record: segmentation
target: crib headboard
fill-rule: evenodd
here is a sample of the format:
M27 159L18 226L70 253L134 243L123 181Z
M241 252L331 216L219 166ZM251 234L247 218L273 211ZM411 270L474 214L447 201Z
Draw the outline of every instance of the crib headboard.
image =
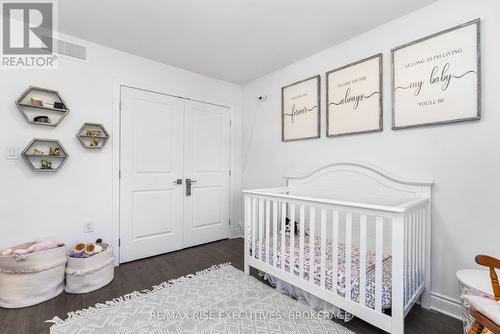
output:
M363 163L355 162L335 162L319 168L302 175L286 177L288 187L291 195L320 198L344 200L348 201L386 205L398 205L419 198L431 198L432 181L418 181L399 178L391 175L375 167Z

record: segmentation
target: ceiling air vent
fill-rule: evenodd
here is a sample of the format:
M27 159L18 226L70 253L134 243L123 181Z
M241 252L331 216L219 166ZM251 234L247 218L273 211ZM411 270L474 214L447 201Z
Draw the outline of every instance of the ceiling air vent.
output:
M55 40L55 53L73 58L82 61L86 61L87 59L86 51L86 47L68 42L61 40Z

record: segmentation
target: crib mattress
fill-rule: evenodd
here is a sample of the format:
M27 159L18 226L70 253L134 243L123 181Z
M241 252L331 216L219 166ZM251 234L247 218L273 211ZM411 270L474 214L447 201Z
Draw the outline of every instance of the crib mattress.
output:
M314 283L320 286L321 262L321 241L319 237L314 238L314 262L313 270L311 270L311 248L309 236L305 236L304 245L304 258L303 271L304 279L308 281L312 271L314 276ZM366 294L365 301L367 307L375 308L375 251L367 251L366 266ZM392 282L392 260L390 256L384 255L383 260L382 287L382 308L387 309L391 308ZM360 285L360 277L359 273L360 259L360 253L358 248L352 246L351 255L351 299L359 303ZM345 269L346 267L345 254L346 246L339 242L338 247L337 285L336 289L338 294L345 297L346 289ZM285 236L285 255L281 249L281 235L279 235L277 245L277 265L280 269L283 260L286 271L290 271L290 236ZM333 245L332 241L328 241L326 245L326 263L327 269L325 279L325 285L326 289L332 291L333 259ZM270 238L269 255L267 257L266 242L264 241L260 252L258 239L256 242L256 257L268 263L273 265L273 237ZM299 245L299 237L295 235L294 248L295 254L294 273L299 276L299 268L300 264L299 259L300 250Z

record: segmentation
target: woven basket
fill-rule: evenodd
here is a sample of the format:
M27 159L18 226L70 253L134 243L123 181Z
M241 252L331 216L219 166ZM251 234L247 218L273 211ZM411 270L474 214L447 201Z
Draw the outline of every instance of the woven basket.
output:
M469 286L462 282L459 282L462 293L460 300L462 304L462 310L463 328L464 334L467 334L472 326L474 319L470 314L470 306L467 302L464 297L468 295L480 296L485 298L494 300L495 299L491 296L470 286ZM493 334L491 331L485 328L482 332L482 334Z
M66 269L66 285L65 290L67 293L80 294L90 292L98 289L110 283L114 277L114 257L112 245L102 244L104 250L100 253L87 258L78 258L68 257L68 261Z
M33 253L22 256L0 256L0 307L9 308L19 308L34 305L48 300L60 294L64 289L64 276L67 259L67 250L65 246L61 246L53 249ZM11 247L14 249L23 249L27 248L33 244L33 242Z

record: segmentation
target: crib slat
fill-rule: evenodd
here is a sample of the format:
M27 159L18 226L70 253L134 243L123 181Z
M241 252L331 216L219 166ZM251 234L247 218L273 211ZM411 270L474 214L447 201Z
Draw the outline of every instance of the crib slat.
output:
M412 281L411 277L412 273L412 265L413 267L412 258L412 229L413 217L411 213L408 216L408 221L407 225L408 233L408 262L407 271L408 269L407 278L407 288L408 292L407 296L407 300L406 302L410 300L412 292Z
M251 199L248 195L244 195L244 229L245 247L250 246L250 247L246 248L245 251L245 257L251 253L246 253L251 249Z
M417 288L420 284L420 235L421 215L421 211L419 208L416 212L416 224L415 228L416 238L416 274L415 272L416 280L416 286Z
M255 258L256 256L256 220L257 212L256 214L257 206L257 199L252 197L251 202L251 223L252 227L251 230L252 236L251 234L252 244L252 257Z
M415 274L417 269L416 266L416 244L417 246L416 239L416 232L417 216L415 211L413 211L412 214L412 222L411 226L412 240L412 252L411 283L411 295L412 297L415 292L416 288L416 279Z
M271 218L270 214L271 214L270 210L271 206L270 200L266 200L266 204L265 211L266 209L265 218L265 231L266 237L265 235L266 247L265 257L264 261L267 263L271 262L270 261L270 252L271 254L270 247L270 234L271 222Z
M339 211L334 211L332 215L332 220L333 224L332 231L332 285L332 291L334 295L338 295L338 262L339 240Z
M420 211L418 208L415 212L415 221L413 230L415 235L414 238L415 243L414 248L415 253L414 258L415 264L414 262L415 269L414 273L415 289L417 289L419 285L419 235L420 215Z
M431 233L427 230L430 226L428 224L428 220L430 219L429 212L430 208L426 207L425 206L422 210L422 219L423 217L422 224L422 250L421 254L422 258L422 265L421 269L422 273L422 283L428 284L426 282L427 277L426 276L427 256L426 258L427 250L426 245L428 233Z
M382 311L382 287L383 281L382 283L383 275L383 217L376 217L376 249L375 272L375 309L378 313Z
M273 214L273 260L272 265L277 268L277 246L278 226L278 203L275 199L273 202L273 210L272 208Z
M295 262L295 205L291 203L290 208L290 269L290 273L294 274Z
M310 225L309 246L310 253L309 264L309 281L314 284L315 266L315 209L314 207L310 207L310 215L309 219Z
M408 226L409 220L408 216L404 216L404 259L403 257L404 266L403 273L404 271L403 284L403 299L405 304L407 303L408 299L408 278L409 248L408 243L409 245L408 239L409 241L408 232Z
M419 215L418 222L418 285L422 284L422 255L423 251L422 244L422 227L424 220L424 216L423 209L419 209L418 212L418 217Z
M407 249L407 258L406 273L406 277L407 281L406 286L407 297L405 303L410 299L411 291L411 264L412 266L411 259L411 228L412 218L410 213L407 217L406 227L407 229L407 239L406 237L407 243L406 247Z
M364 306L366 305L366 266L367 238L367 215L361 215L360 218L360 266L359 273L360 271L359 290L359 303Z
M412 274L413 275L414 287L414 292L417 290L418 286L418 274L417 276L418 270L418 226L419 212L415 210L414 215L414 222L413 226L414 240L414 254L413 258L414 264L414 270Z
M286 241L285 237L286 229L285 231L286 219L286 202L282 202L281 205L281 269L285 271L285 266L286 252L285 247Z
M345 297L347 300L351 300L351 296L352 268L352 213L348 212L346 215L346 233L345 256Z
M251 222L251 199L249 195L244 195L244 231L243 229L244 237L244 270L245 274L249 275L249 262L248 260L251 255L251 229L252 231Z
M429 266L429 260L430 260L428 252L428 242L430 242L429 238L431 232L430 229L431 209L428 205L424 208L423 217L424 219L422 223L422 231L423 235L422 246L423 247L422 252L422 281L426 288L430 288L430 282L427 282L430 278L427 270Z
M408 230L408 269L407 278L408 292L408 297L407 295L408 302L411 298L412 292L412 281L411 277L412 273L413 261L412 246L413 242L412 237L413 239L412 233L413 217L412 213L410 213L408 218L408 222L407 226Z
M407 259L407 268L406 266L407 274L406 272L407 286L406 288L407 292L407 298L406 303L410 300L412 292L412 282L411 278L412 270L412 221L413 221L411 213L408 216L407 225L406 223L407 231L407 248L408 252Z
M264 227L264 199L259 199L258 212L259 216L258 220L259 224L259 239L258 237L259 243L259 260L263 260L264 252L263 247Z
M326 209L322 209L321 212L321 236L320 234L321 242L321 252L320 279L320 283L321 287L325 288L326 274Z
M423 280L423 276L424 264L423 260L424 248L424 229L425 223L424 225L425 217L425 210L423 207L420 211L419 233L419 285L422 284Z
M299 274L300 278L304 278L304 252L305 224L305 208L302 204L302 206L300 206L300 237L299 244L300 242L299 248L300 252L299 257Z

